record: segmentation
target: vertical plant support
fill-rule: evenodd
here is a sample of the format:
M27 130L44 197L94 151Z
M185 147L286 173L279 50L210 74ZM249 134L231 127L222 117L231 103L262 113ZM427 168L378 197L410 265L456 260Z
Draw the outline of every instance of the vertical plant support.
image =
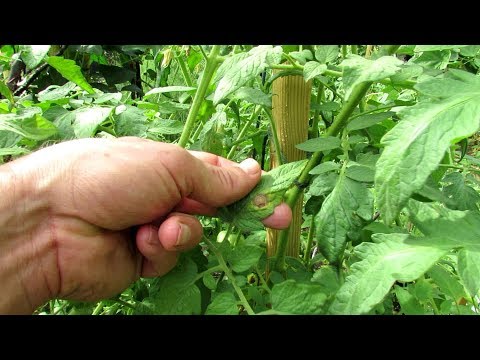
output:
M312 87L312 81L305 82L303 76L297 75L290 75L288 76L280 77L273 82L272 87L272 115L275 126L281 153L279 157L285 163L300 160L306 158L306 153L296 148L295 145L308 140L309 118L310 102ZM293 218L290 228L286 252L286 256L298 257L300 248L300 232L303 221L302 216L302 201L298 201L292 211ZM278 230L267 229L267 256L270 257L275 255L277 247L277 243L279 232ZM272 143L270 161L271 169L279 165L276 160L277 156L273 156L275 149Z

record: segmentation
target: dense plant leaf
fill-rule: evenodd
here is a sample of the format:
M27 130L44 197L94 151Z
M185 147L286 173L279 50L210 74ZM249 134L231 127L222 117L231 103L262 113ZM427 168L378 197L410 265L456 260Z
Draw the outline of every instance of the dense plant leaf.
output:
M319 314L323 312L323 306L327 298L327 297L322 291L322 286L315 284L298 283L293 280L288 280L277 284L273 287L271 296L272 302L272 309L287 314Z
M92 137L95 133L98 126L108 118L113 108L111 107L105 107L96 106L88 108L81 108L75 111L75 120L73 124L73 129L75 134L77 138L81 138Z
M227 292L225 293L221 293L215 296L212 302L208 305L205 315L237 315L239 311L237 305L237 301L232 293Z
M146 133L148 128L148 121L142 110L136 107L128 105L130 106L125 106L125 108L122 112L118 113L114 116L115 120L115 125L114 129L117 136L131 136L146 137Z
M313 78L324 73L327 69L327 67L325 64L321 64L318 62L313 61L309 61L304 65L303 74L306 82Z
M476 76L451 70L454 76L447 81L450 88L446 89L444 81L448 79L433 79L417 84L418 91L427 93L437 98L424 100L414 106L406 108L400 111L402 119L396 126L383 137L382 142L385 147L377 163L375 179L375 183L378 195L378 203L386 222L390 223L404 206L411 195L422 187L430 174L437 167L451 143L469 136L478 130L480 115L480 79Z
M396 280L407 282L413 281L422 275L447 252L448 248L437 246L436 241L425 238L414 238L406 234L375 234L374 237L377 243L363 243L355 248L355 254L362 259L351 266L351 272L337 293L334 301L328 310L333 314L362 314L367 313L384 298Z
M155 88L149 91L143 96L148 97L149 97L153 95L158 94L173 92L182 92L193 91L197 89L195 87L179 86L165 86L167 87L163 87Z
M81 68L72 60L61 57L55 56L51 56L46 58L46 62L61 74L66 79L73 82L79 86L90 94L94 94L95 92L91 86L86 80L81 71Z
M148 132L168 135L179 134L183 131L184 125L183 123L177 120L159 119L160 120L153 121L148 129Z
M247 270L256 264L259 260L261 256L264 252L264 248L254 245L246 244L242 244L236 247L228 254L227 260L235 272L242 272Z
M463 286L459 282L452 274L445 270L442 266L435 265L427 272L429 277L439 286L442 292L452 297L456 302L462 298L465 294Z
M7 87L3 81L0 81L0 94L2 95L10 101L10 103L14 103L13 95L9 88Z
M26 66L29 70L33 69L39 65L48 53L51 47L50 45L20 45L19 48L21 52L21 57Z
M324 151L334 149L340 147L341 143L340 139L336 137L330 136L320 137L308 140L302 143L295 145L295 147L301 150L309 152Z
M461 249L458 253L458 273L462 282L472 297L478 295L480 288L480 251L473 251L465 249Z
M367 128L371 126L388 118L392 117L395 113L388 110L387 112L368 114L360 116L350 121L346 127L348 131L358 130L360 129Z
M357 55L351 54L341 63L343 70L343 79L346 89L345 97L347 100L351 92L356 85L363 82L371 82L381 80L393 75L400 70L399 66L403 63L400 60L392 56L384 56L374 60L369 60Z
M365 220L369 220L373 214L373 197L368 189L362 184L341 175L334 189L327 197L324 202L320 211L315 219L316 227L317 231L316 235L318 247L324 256L332 263L336 263L341 260L347 241L347 235L351 232L357 231L365 225Z
M282 53L282 48L279 46L273 47L269 45L253 47L249 52L247 57L237 62L229 69L225 73L225 74L220 81L215 91L213 100L214 104L218 104L223 99L255 77L262 72L267 64L268 57L275 58ZM278 63L280 60L278 57Z
M15 114L0 114L0 130L4 130L12 132L32 140L43 140L55 134L57 131L56 127L48 120L41 116L41 109L34 107L28 108L19 111Z
M316 49L315 53L315 57L320 63L324 64L329 63L337 59L339 52L339 47L336 45L321 45Z
M270 108L272 105L271 95L265 93L258 89L251 88L247 87L240 87L235 93L235 98L246 101L250 103L255 104L262 105L268 108Z
M449 203L449 208L456 210L478 210L478 203L480 203L480 194L474 189L470 186L466 185L464 177L460 173L456 172L457 173L450 173L444 177L443 182L451 183L448 186L444 187L443 191L446 196L453 200Z
M340 168L340 164L336 163L332 161L327 161L329 162L325 162L318 165L311 170L310 170L309 174L316 175L322 174L333 170L337 170Z

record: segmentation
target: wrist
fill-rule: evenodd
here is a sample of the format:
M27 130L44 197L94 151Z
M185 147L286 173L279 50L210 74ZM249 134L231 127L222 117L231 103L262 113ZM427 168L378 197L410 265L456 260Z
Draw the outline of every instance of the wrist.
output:
M54 237L52 236L51 219L49 219L49 208L48 197L37 172L32 171L32 166L22 166L29 163L27 159L21 159L11 163L0 166L0 226L0 281L4 295L0 297L0 313L31 314L36 308L55 296L58 292L59 282L55 264L56 260L56 253Z

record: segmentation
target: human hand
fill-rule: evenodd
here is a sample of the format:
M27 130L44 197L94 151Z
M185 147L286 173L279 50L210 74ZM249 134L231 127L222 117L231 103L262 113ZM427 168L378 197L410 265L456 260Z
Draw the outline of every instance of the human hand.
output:
M8 194L0 213L0 223L5 230L0 237L0 264L4 265L0 273L0 280L10 288L12 296L0 301L0 312L30 313L47 300L55 298L89 301L110 297L120 292L140 277L162 276L175 266L179 252L192 248L200 241L203 231L200 222L191 214L214 215L218 207L227 205L245 196L260 181L261 171L259 165L251 159L238 164L212 154L188 151L174 145L136 138L114 139L85 139L66 142L43 149L0 167L1 178L0 193ZM291 211L287 205L281 204L270 217L264 220L266 227L285 228L291 220Z

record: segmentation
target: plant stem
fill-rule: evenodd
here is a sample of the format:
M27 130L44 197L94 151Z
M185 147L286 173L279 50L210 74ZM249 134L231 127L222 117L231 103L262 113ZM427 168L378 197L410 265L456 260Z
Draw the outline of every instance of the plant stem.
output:
M178 56L174 58L176 59L182 73L185 81L187 85L191 87L193 86L193 82L184 60L182 56Z
M220 47L219 45L214 45L208 57L205 69L203 73L202 79L195 94L182 134L178 143L178 145L184 148L187 144L193 128L199 110L205 96L206 91L209 85L215 71L218 65L217 57L219 53Z
M248 302L240 287L236 283L235 279L232 273L224 260L222 255L216 248L211 241L204 237L205 242L207 243L212 250L216 256L219 263L227 277L229 278L243 306L249 315L255 315L255 313Z
M268 286L266 280L265 282L265 278L262 275L257 265L255 268L255 269L262 287L263 288L270 294L271 294L271 290Z
M129 303L125 301L118 298L114 298L113 301L125 307L127 307L133 310L137 310L136 309L135 305Z
M222 270L223 270L223 267L220 265L216 265L198 274L197 274L196 278L192 281L192 284L203 278L204 275L207 274Z
M251 138L253 138L258 135L262 134L266 131L264 130L259 130L251 134L247 135L240 139L234 141L231 145L234 146L239 144Z
M261 107L257 105L254 110L250 117L245 124L238 135L237 138L236 142L238 142L244 135L253 121L260 111ZM235 145L237 144L233 143L231 148L227 156L227 159L231 159L235 151Z
M279 166L283 164L283 160L281 154L281 149L277 133L276 126L271 113L269 109L265 108L264 109L264 110L267 115L268 116L271 128L271 136L273 140L275 151L274 155L277 166Z
M357 55L358 55L358 46L356 45L351 45L351 53Z
M343 45L341 46L342 58L345 59L347 55L347 45Z
M315 220L314 222L315 217L316 216L312 215L310 226L307 239L307 242L304 253L304 262L306 267L308 268L309 266L310 258L310 254L313 241L313 237L315 230Z
M99 315L101 312L104 306L102 301L100 301L97 305L92 313L92 315Z
M314 113L313 121L312 125L311 132L312 137L317 137L318 135L318 126L320 114L320 112L317 108ZM320 81L317 90L316 104L319 106L323 98L324 92L324 84Z

